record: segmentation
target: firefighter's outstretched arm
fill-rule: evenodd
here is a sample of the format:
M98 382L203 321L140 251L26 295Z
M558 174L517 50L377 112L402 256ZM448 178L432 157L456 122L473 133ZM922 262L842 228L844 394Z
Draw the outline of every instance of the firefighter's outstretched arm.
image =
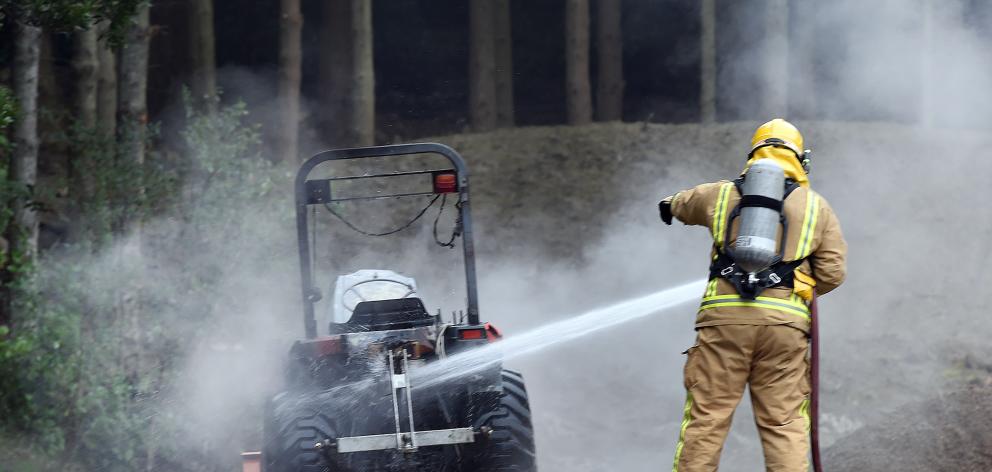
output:
M659 204L659 211L661 219L667 224L671 224L673 218L677 219L687 225L707 225L711 216L709 212L712 210L712 195L718 191L721 183L706 183L687 190L681 191L672 196L663 199Z

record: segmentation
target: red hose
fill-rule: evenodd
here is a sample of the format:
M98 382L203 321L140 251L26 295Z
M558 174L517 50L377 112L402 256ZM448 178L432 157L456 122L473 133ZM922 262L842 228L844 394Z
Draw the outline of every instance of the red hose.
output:
M814 289L811 304L811 318L810 337L811 341L810 350L810 367L811 383L810 406L811 447L813 468L814 472L822 472L822 465L820 457L819 438L819 423L818 419L819 407L819 344L818 321L817 295Z

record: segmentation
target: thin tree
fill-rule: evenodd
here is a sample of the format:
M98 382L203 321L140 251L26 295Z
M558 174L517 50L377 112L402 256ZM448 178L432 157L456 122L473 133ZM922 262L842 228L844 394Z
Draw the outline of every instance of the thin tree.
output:
M96 127L97 117L98 65L98 35L96 26L92 26L86 29L75 33L75 48L73 53L72 62L75 78L74 110L79 125L88 128Z
M575 125L587 124L592 121L592 104L589 71L589 0L566 0L565 11L566 100L567 118L568 124Z
M716 121L716 76L717 72L716 61L716 11L715 0L701 0L701 8L700 17L701 27L700 50L700 110L701 122L708 124Z
M191 89L196 100L204 102L209 110L214 108L213 98L216 92L216 71L213 0L191 0L189 6L190 55L193 72Z
M375 78L374 73L373 48L372 0L351 0L351 26L354 66L351 79L351 88L352 92L351 107L350 133L355 145L364 146L369 146L374 143L375 125Z
M512 30L510 0L494 0L493 4L494 12L495 72L495 88L496 126L501 127L514 127L513 57L512 50Z
M92 132L97 126L98 69L98 32L96 24L74 33L74 47L72 63L75 74L75 93L73 97L76 127L86 133ZM94 185L91 173L86 171L85 152L71 152L69 159L69 191L73 204L70 208L72 216L68 229L71 239L78 239L84 226L79 220L82 207L92 194Z
M14 130L14 147L10 163L9 178L24 188L33 189L36 182L39 141L37 126L40 49L41 28L32 26L21 19L15 19L14 24L15 30L12 86L18 108L18 117ZM27 258L36 254L39 225L39 218L34 206L23 199L18 199L14 208L14 225L8 238L13 253Z
M325 98L329 112L325 114L326 125L337 144L351 146L371 145L374 141L375 125L375 83L373 57L372 0L327 0L324 4L324 29L321 40L324 48L320 66L322 80L327 84Z
M624 87L621 24L621 16L622 0L596 0L597 10L597 58L598 78L596 100L596 113L598 121L618 121L622 119L623 96Z
M764 16L766 22L765 55L764 93L766 116L784 117L788 110L788 84L789 74L782 73L783 70L792 70L789 64L789 37L788 33L789 21L789 0L770 0Z
M138 9L133 23L126 33L125 42L122 47L120 58L119 103L118 123L120 138L121 154L123 158L137 169L143 168L145 161L145 130L147 122L147 82L149 39L149 4L144 4ZM122 221L123 225L141 223L136 221ZM140 231L136 238L140 243Z
M280 119L278 123L277 154L285 163L295 163L298 159L298 140L300 115L300 90L302 57L301 48L301 34L303 23L303 18L300 9L300 0L281 0L279 67L279 84L278 89L280 112Z
M487 131L495 128L497 120L496 112L495 49L493 4L492 0L470 0L469 23L470 34L469 63L469 73L470 115L472 126L475 131Z
M147 118L147 95L148 57L150 37L149 18L149 4L145 3L139 7L132 23L126 32L125 41L120 51L119 102L118 129L120 153L123 160L139 171L134 177L138 182L132 197L139 201L144 199L144 183L142 179L145 162L145 146ZM136 280L127 286L121 287L118 293L117 309L119 314L118 323L122 330L121 365L127 375L138 378L151 371L144 350L142 323L141 280ZM126 243L119 246L118 256L122 263L129 261L138 267L142 267L143 230L139 212L137 216L129 216L118 222L120 228L127 236ZM145 458L145 470L152 470L154 466L155 440L148 440ZM144 429L146 435L153 436L154 430L152 417Z
M323 104L321 120L326 130L326 135L337 145L349 145L348 129L345 124L351 114L351 81L353 66L353 40L350 29L351 17L351 0L324 0L323 4L323 26L320 39L322 53L320 57L319 66L320 76L324 86L320 87L323 93L322 100Z
M117 64L115 51L106 35L109 31L109 22L103 20L98 27L99 35L97 52L98 56L97 121L99 130L112 137L116 132L117 94Z

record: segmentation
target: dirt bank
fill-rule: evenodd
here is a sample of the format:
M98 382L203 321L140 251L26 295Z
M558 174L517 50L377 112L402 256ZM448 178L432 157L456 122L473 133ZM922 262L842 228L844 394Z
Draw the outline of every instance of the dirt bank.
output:
M933 472L938 471L981 472L992 471L992 390L986 385L970 387L947 393L933 399L904 406L895 414L842 438L826 451L824 458L827 470L840 472L897 470L905 472Z

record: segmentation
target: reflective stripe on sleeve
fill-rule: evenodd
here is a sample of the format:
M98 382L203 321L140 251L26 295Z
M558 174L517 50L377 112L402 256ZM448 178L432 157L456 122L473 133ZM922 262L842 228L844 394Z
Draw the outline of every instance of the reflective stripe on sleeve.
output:
M714 210L714 214L712 226L712 234L717 247L721 246L723 242L729 198L730 191L734 186L733 182L728 182L721 185L720 192Z
M738 307L767 308L794 315L801 317L808 321L810 320L809 308L803 303L797 302L791 300L768 297L758 297L754 300L742 298L738 295L717 295L704 297L699 311L722 307Z
M798 243L794 259L799 260L808 257L812 250L812 241L815 234L815 230L817 223L820 205L819 198L814 192L810 191L807 194L807 201L802 230Z

